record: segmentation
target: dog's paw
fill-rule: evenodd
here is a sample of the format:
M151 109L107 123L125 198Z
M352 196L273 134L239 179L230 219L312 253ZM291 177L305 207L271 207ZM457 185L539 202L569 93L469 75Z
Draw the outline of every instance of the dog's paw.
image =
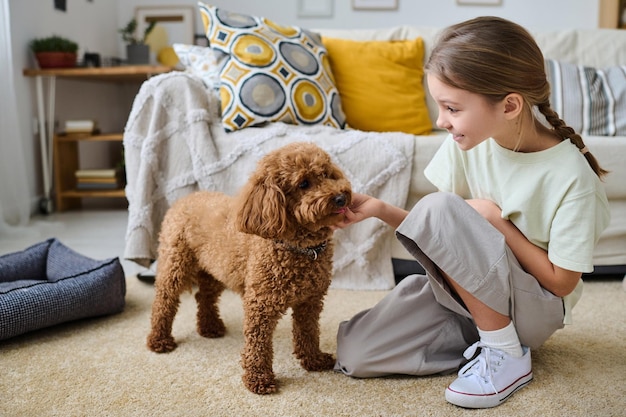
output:
M333 369L335 364L335 359L332 354L320 352L317 356L304 357L300 358L301 365L305 370L310 371L323 371Z
M198 323L197 328L197 333L203 337L210 338L219 338L225 336L226 328L223 322L221 321L214 321L209 324L204 324Z
M253 393L262 395L269 394L273 393L277 391L277 384L274 375L272 374L245 372L242 378L243 382L247 389Z
M176 349L177 345L173 337L169 336L170 337L158 337L153 335L149 335L147 341L147 345L149 349L157 353L167 353L172 351Z

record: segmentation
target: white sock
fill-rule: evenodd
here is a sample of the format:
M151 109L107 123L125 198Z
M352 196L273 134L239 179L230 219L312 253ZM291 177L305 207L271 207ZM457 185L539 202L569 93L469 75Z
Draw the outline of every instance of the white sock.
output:
M507 326L501 329L492 331L485 331L478 329L480 340L489 347L503 351L514 357L519 358L523 356L523 351L516 330L512 321Z

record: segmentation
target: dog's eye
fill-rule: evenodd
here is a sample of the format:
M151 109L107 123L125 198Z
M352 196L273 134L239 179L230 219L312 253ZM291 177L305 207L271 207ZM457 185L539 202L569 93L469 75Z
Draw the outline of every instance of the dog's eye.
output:
M302 189L306 189L310 187L310 184L308 180L307 179L303 179L298 185L299 188Z

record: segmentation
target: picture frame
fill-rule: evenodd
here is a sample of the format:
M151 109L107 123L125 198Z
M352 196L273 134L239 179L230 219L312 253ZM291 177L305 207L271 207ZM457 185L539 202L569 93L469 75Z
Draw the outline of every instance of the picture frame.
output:
M300 18L308 18L312 17L316 18L323 17L333 17L333 0L298 0L297 11L297 16Z
M396 10L398 7L398 0L352 0L352 9L357 10Z
M457 4L459 5L488 6L499 6L502 4L502 0L456 0Z
M135 17L137 21L137 33L143 33L151 21L157 21L158 25L164 27L168 36L168 42L170 45L174 43L194 44L195 37L194 24L194 7L190 6L145 6L135 8Z

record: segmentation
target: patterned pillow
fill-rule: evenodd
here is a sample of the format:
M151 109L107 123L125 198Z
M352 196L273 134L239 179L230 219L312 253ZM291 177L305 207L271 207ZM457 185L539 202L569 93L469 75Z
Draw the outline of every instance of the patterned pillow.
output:
M626 66L620 66L598 69L547 59L546 64L547 77L551 87L551 104L553 108L569 126L582 135L605 136L626 136Z
M345 128L345 117L329 64L326 50L319 37L304 29L297 27L284 27L264 18L229 12L200 2L199 7L210 47L229 55L220 73L220 94L222 106L222 121L226 132L275 121L296 124L322 124L340 128Z
M200 77L207 88L218 90L220 85L219 73L228 56L220 51L211 49L207 47L175 43L173 46L175 52L179 59L181 64L190 72Z

